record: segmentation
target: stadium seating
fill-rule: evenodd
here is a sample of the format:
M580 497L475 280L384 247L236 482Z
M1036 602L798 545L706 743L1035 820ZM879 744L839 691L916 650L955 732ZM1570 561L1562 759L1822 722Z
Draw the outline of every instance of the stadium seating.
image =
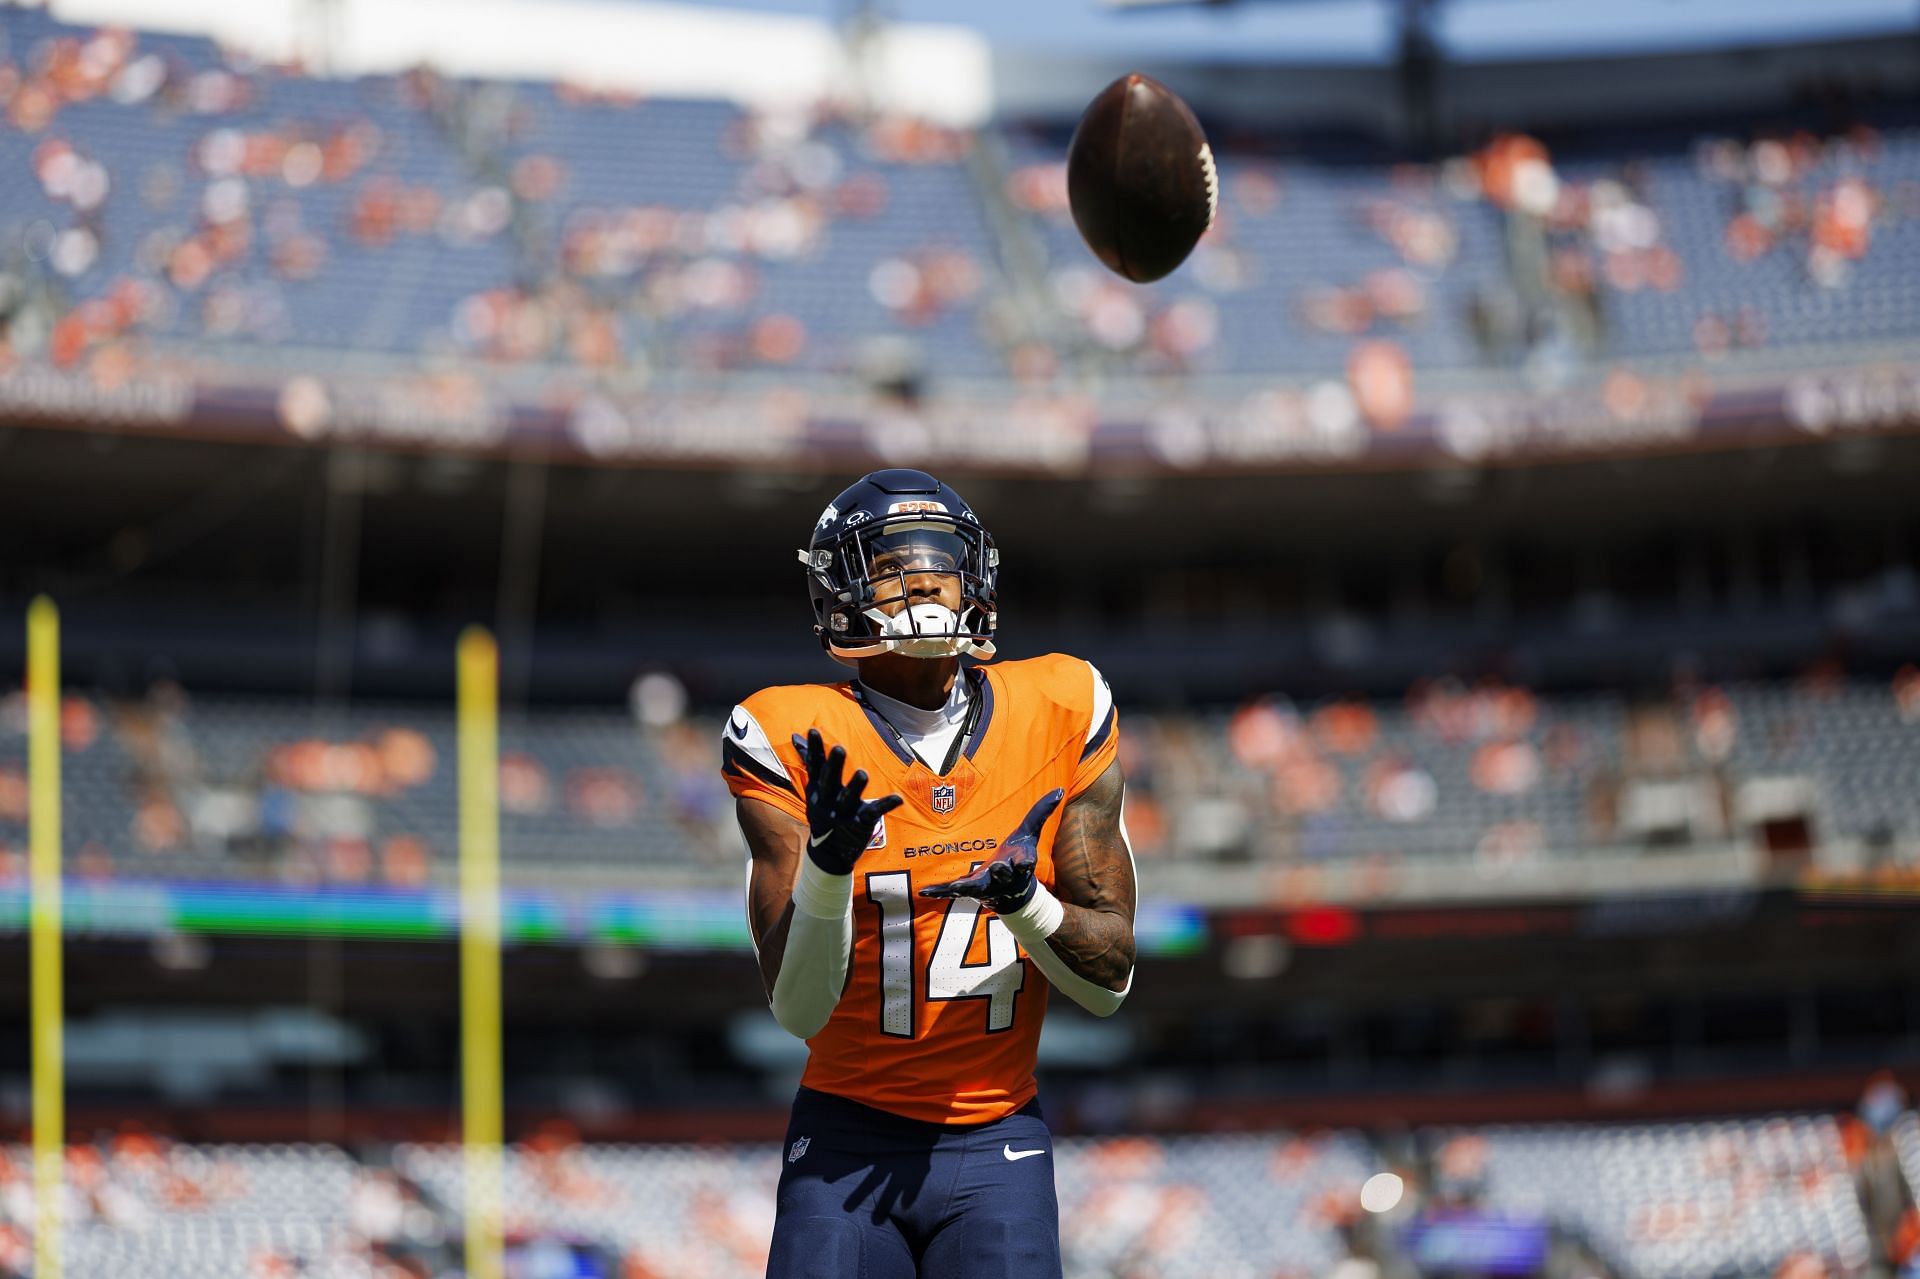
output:
M1374 1169L1370 1148L1360 1134L1343 1132L1293 1138L1261 1134L1208 1136L1156 1141L1132 1139L1060 1142L1058 1163L1063 1239L1070 1274L1146 1273L1165 1279L1272 1273L1327 1275L1348 1252L1338 1229L1358 1187Z
M498 361L720 369L760 365L843 371L857 362L862 340L904 328L926 340L944 371L981 375L1004 371L980 323L993 290L994 254L959 146L937 139L902 142L833 121L757 119L723 103L600 101L547 85L453 84L426 75L332 80L225 61L210 40L142 35L122 41L0 6L0 35L17 65L52 69L32 82L50 109L30 116L15 97L15 126L0 134L0 166L37 177L0 191L0 236L27 275L8 282L43 309L48 327L70 316L78 327L50 339L47 354L65 364L129 331L161 341L405 354L458 353ZM93 58L98 71L58 73ZM75 304L110 301L114 314Z
M1410 1203L1534 1220L1591 1248L1611 1273L1670 1279L1770 1273L1790 1255L1813 1255L1837 1273L1855 1273L1870 1257L1866 1231L1835 1121L1821 1116L1631 1126L1562 1126L1426 1132L1435 1168L1430 1184L1417 1174ZM457 1147L403 1145L366 1160L332 1146L181 1146L125 1137L71 1154L68 1261L74 1273L130 1279L191 1274L204 1279L359 1275L374 1252L412 1256L437 1276L457 1265L464 1167ZM1074 1279L1119 1274L1165 1279L1328 1274L1346 1257L1361 1182L1383 1166L1366 1134L1342 1131L1315 1135L1261 1134L1060 1139L1056 1148L1066 1274ZM504 1200L508 1240L587 1249L624 1267L621 1271L560 1271L717 1279L761 1273L780 1154L770 1146L604 1146L539 1139L508 1152ZM25 1150L0 1150L0 1229L31 1235ZM1388 1218L1395 1234L1408 1218Z
M1093 1276L1129 1270L1168 1279L1234 1275L1258 1263L1298 1273L1323 1273L1345 1253L1323 1200L1330 1195L1352 1194L1370 1169L1366 1142L1355 1133L1296 1140L1257 1135L1166 1140L1067 1140L1057 1146L1063 1237L1069 1274ZM638 1249L645 1263L660 1274L754 1274L771 1224L772 1191L778 1174L777 1154L761 1147L715 1150L577 1147L556 1155L521 1155L509 1168L507 1199L531 1222L570 1236L618 1240L622 1250ZM454 1201L461 1185L459 1153L449 1148L403 1147L395 1155L396 1166L440 1199Z
M1676 254L1680 272L1670 283L1645 280L1633 269L1609 270L1597 225L1569 233L1568 240L1595 254L1611 353L1644 356L1702 347L1703 324L1728 331L1733 345L1793 347L1825 343L1873 344L1910 338L1917 318L1906 283L1920 249L1920 225L1901 206L1902 192L1920 170L1920 129L1910 111L1890 106L1875 113L1872 122L1823 142L1811 130L1770 130L1758 136L1734 122L1684 131L1636 130L1629 139L1609 130L1574 139L1555 156L1559 178L1589 192L1598 183L1620 194L1621 208L1648 211L1644 233ZM1859 228L1832 214L1835 195L1847 184L1863 198ZM1615 218L1632 239L1634 222Z
M1500 1211L1549 1218L1581 1233L1620 1273L1681 1277L1768 1273L1797 1252L1833 1259L1844 1270L1858 1269L1871 1255L1867 1232L1837 1124L1829 1117L1707 1122L1637 1127L1496 1128L1469 1134L1434 1134L1443 1168L1453 1164L1478 1205ZM1449 1152L1446 1143L1457 1138L1464 1149Z
M1122 285L1104 273L1079 239L1064 203L1064 132L1014 128L1008 146L1014 200L1030 208L1049 269L1049 283L1083 355L1109 367L1159 374L1340 373L1354 338L1367 333L1396 340L1418 367L1460 368L1479 363L1463 321L1473 291L1504 279L1498 213L1478 198L1450 193L1435 166L1397 165L1384 155L1356 156L1351 148L1304 150L1278 158L1258 139L1227 138L1215 146L1222 195L1216 225L1181 272L1145 290Z
M242 1279L287 1272L271 1269L272 1259L301 1266L299 1273L345 1275L365 1247L359 1242L352 1202L354 1184L365 1175L346 1151L326 1146L245 1146L153 1147L141 1142L141 1150L98 1153L86 1146L70 1159L66 1261L70 1274L152 1279L190 1274ZM9 1186L9 1216L15 1226L30 1234L31 1218L24 1180L16 1175ZM15 1174L28 1167L26 1150L8 1151Z
M1513 725L1423 723L1418 713L1398 706L1337 706L1364 716L1364 734L1348 742L1323 711L1305 715L1282 703L1256 701L1233 715L1208 717L1203 738L1212 749L1202 774L1215 779L1220 795L1240 797L1271 850L1304 861L1380 856L1462 856L1507 831L1517 857L1548 850L1573 851L1596 842L1586 818L1585 784L1620 757L1619 734L1624 707L1610 698L1534 704L1530 697ZM1498 751L1514 755L1516 774L1508 781L1487 776L1487 763ZM1554 744L1572 734L1578 761L1555 768ZM1462 690L1459 696L1470 704L1486 701L1486 694ZM1274 734L1273 746L1256 744L1261 734Z
M278 1274L357 1275L375 1245L450 1262L463 1186L463 1157L453 1146L399 1146L392 1152L391 1169L361 1163L335 1147L163 1147L134 1154L78 1149L67 1256L74 1273L143 1279L190 1274L207 1279L249 1279ZM1350 1198L1371 1164L1364 1138L1351 1133L1287 1140L1266 1136L1061 1141L1058 1148L1067 1273L1080 1277L1127 1271L1170 1279L1260 1273L1323 1273L1345 1253L1326 1201ZM534 1146L509 1154L505 1187L508 1238L582 1241L625 1259L628 1274L720 1279L761 1274L779 1165L777 1150L763 1147ZM0 1223L27 1231L32 1220L23 1173L27 1152L14 1147L0 1170Z
M1542 698L1509 685L1422 685L1400 703L1339 701L1304 707L1260 696L1232 712L1127 714L1123 744L1135 843L1142 858L1387 865L1418 859L1469 859L1490 872L1645 844L1646 836L1616 824L1616 799L1624 779L1690 777L1734 794L1745 781L1795 779L1806 788L1815 837L1892 850L1920 838L1920 801L1902 781L1920 768L1920 679L1878 683L1737 685L1659 703L1633 704L1611 693ZM115 705L76 696L68 703L65 837L75 874L418 884L451 878L457 826L452 712L446 706L364 704L324 709L290 700L192 699L167 688L143 702ZM643 728L619 711L556 710L509 717L502 734L503 849L508 876L529 880L567 873L626 874L639 867L708 867L730 879L740 850L717 764L717 718ZM25 848L24 723L17 696L0 720L0 854ZM1635 719L1666 732L1663 749L1629 745Z
M65 774L65 837L80 874L117 864L123 872L194 878L228 877L414 883L448 873L457 830L454 725L447 707L354 708L324 715L292 702L209 701L181 709L127 708L105 717L113 726L77 750L71 740ZM557 713L503 725L502 833L510 866L535 877L564 867L606 868L732 858L718 821L731 812L703 730L697 761L687 754L692 731L642 732L617 713ZM0 777L24 777L24 741L16 726L0 734ZM24 807L0 813L0 845L25 846Z
M1905 1112L1896 1121L1891 1131L1891 1137L1901 1170L1905 1178L1911 1195L1916 1202L1920 1202L1920 1117L1911 1112Z
M693 374L753 369L836 375L870 366L874 340L908 338L917 364L936 375L1000 379L1067 372L1340 375L1357 340L1385 339L1423 369L1467 369L1536 356L1599 360L1907 339L1920 323L1911 288L1920 235L1908 195L1920 170L1920 122L1891 107L1851 131L1752 136L1737 125L1586 133L1539 148L1530 204L1493 178L1499 151L1416 165L1374 145L1219 131L1222 216L1187 268L1150 289L1119 285L1080 245L1065 209L1061 122L1009 123L976 137L899 119L753 115L726 103L605 98L554 85L443 81L427 73L332 80L231 59L204 38L92 33L33 10L0 5L0 51L22 74L0 136L0 166L35 177L0 189L0 281L16 353L71 367L133 339L152 349L214 349L241 361L260 346Z
M1852 684L1810 697L1781 688L1761 686L1732 690L1741 725L1730 759L1732 767L1750 776L1806 775L1819 781L1824 815L1842 833L1885 841L1920 833L1920 797L1904 780L1920 769L1920 717L1880 689Z

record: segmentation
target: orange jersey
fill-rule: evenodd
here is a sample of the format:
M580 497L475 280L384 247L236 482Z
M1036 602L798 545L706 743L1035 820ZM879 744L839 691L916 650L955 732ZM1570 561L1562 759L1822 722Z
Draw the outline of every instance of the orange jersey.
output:
M1035 1095L1034 1066L1048 984L1000 920L973 901L922 899L919 889L956 878L993 856L1039 798L1059 786L1072 801L1116 759L1118 733L1111 697L1096 671L1085 661L1057 654L969 669L976 709L951 770L940 776L910 751L849 683L773 687L754 694L737 708L724 733L725 776L733 795L767 802L805 823L805 768L790 739L817 726L829 747L847 750L846 774L865 769L868 799L897 792L906 802L885 815L853 872L853 942L846 988L826 1025L812 1039L803 1085L913 1119L948 1124L979 1124L1012 1114ZM1054 884L1052 849L1061 817L1056 811L1039 839L1037 875L1042 884Z

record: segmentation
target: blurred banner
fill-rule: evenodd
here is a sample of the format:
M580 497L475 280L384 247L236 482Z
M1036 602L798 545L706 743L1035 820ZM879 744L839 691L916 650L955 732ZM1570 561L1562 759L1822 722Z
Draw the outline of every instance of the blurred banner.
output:
M1454 391L1431 390L1389 413L1340 381L1261 387L1238 394L1164 395L1147 386L1125 396L946 392L921 404L791 385L622 392L594 384L554 381L517 388L469 373L322 376L219 369L128 374L109 383L42 365L0 373L0 422L240 441L364 445L613 464L701 467L767 466L828 472L890 464L1057 476L1140 472L1373 470L1763 447L1849 434L1905 433L1920 429L1920 361L1895 360L1782 373L1633 372L1621 368L1559 390L1531 391L1515 380Z
M305 886L150 880L72 881L64 886L65 931L78 936L153 936L182 933L410 940L454 939L461 913L458 890L341 886ZM500 934L505 943L598 942L689 952L750 950L751 944L737 890L533 891L503 888L500 895ZM1208 932L1199 907L1154 901L1141 907L1137 930L1142 953L1167 955L1190 954L1204 946ZM25 884L0 885L0 934L24 930L29 913Z
M1421 904L1417 897L1351 906L1300 902L1196 902L1150 896L1139 908L1135 929L1142 955L1176 958L1247 938L1279 938L1295 948L1340 948L1368 942L1429 942L1471 938L1622 937L1683 934L1709 927L1731 929L1762 919L1806 918L1805 911L1849 906L1845 919L1863 920L1910 909L1920 886L1809 875L1789 888L1659 890L1618 886L1611 893L1557 899L1545 894L1470 908ZM460 914L458 889L124 879L107 881L72 879L64 884L63 931L76 938L148 937L184 934L402 940L453 940ZM698 888L539 890L504 886L500 895L500 935L505 945L604 943L686 953L746 952L752 947L736 891ZM25 931L29 911L26 885L0 884L0 935Z
M1424 1274L1530 1275L1541 1272L1551 1243L1549 1226L1544 1221L1470 1211L1433 1213L1409 1228L1404 1243Z

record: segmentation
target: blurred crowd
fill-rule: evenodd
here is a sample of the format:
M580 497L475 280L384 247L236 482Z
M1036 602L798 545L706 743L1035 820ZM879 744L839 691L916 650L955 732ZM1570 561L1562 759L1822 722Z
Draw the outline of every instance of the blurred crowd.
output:
M1425 855L1467 860L1487 875L1523 871L1545 859L1663 837L1634 826L1628 794L1634 784L1697 780L1715 797L1708 813L1679 837L1704 841L1733 835L1734 794L1746 775L1803 772L1828 793L1807 812L1828 822L1814 837L1861 840L1878 856L1874 873L1891 880L1919 874L1920 813L1903 790L1847 770L1920 756L1920 668L1905 665L1888 681L1861 681L1824 662L1789 684L1727 687L1684 681L1660 697L1555 697L1502 678L1421 680L1397 701L1338 697L1302 705L1278 693L1253 695L1231 710L1135 713L1123 705L1122 762L1129 779L1129 828L1143 861L1249 862L1306 873L1337 864L1364 866L1385 884L1397 869ZM70 694L62 709L70 872L85 879L127 875L227 875L301 883L419 885L450 874L456 824L450 712L426 707L324 708L287 701L201 704L165 680L132 702ZM684 688L659 671L638 679L627 715L534 712L506 729L499 786L509 873L568 863L608 873L664 864L734 865L738 839L715 757L715 723L689 710ZM0 697L0 879L23 875L28 805L24 696Z
M1726 251L1739 262L1753 262L1779 249L1793 254L1810 280L1825 288L1841 288L1871 247L1875 219L1920 213L1920 184L1905 181L1896 188L1898 205L1892 208L1870 173L1883 147L1882 139L1872 127L1861 125L1830 139L1806 131L1744 143L1719 139L1701 146L1697 161L1703 179L1733 191L1736 210L1725 225Z
M444 711L392 710L357 731L289 702L223 715L201 711L179 685L163 680L138 701L104 702L77 695L64 699L61 723L68 800L68 873L83 879L131 875L224 874L299 884L332 883L417 887L452 869L455 816L451 717ZM561 757L518 743L510 725L501 754L499 798L509 846L559 832L585 835L608 863L619 864L625 841L644 831L669 842L675 859L731 856L721 834L732 813L706 724L688 722L676 706L638 697L631 720L602 758L567 750ZM18 690L0 701L0 879L24 874L28 801L25 698Z
M1418 330L1454 322L1440 286L1460 257L1460 208L1473 198L1471 168L1461 161L1440 166L1381 162L1358 189L1315 195L1333 206L1334 243L1289 256L1289 244L1300 245L1286 164L1266 157L1263 139L1227 139L1218 149L1223 192L1213 224L1177 277L1144 290L1115 278L1073 249L1064 160L1031 158L1008 173L1004 193L1010 205L1051 229L1053 253L1048 283L1053 306L1069 321L1078 349L1104 367L1153 376L1260 369L1266 361L1235 344L1229 325L1255 306L1267 331L1258 336L1271 361L1280 359L1272 327L1277 324L1308 334L1353 340L1346 361L1336 356L1322 371L1360 381L1351 364L1375 351L1397 364L1410 359L1403 341ZM1061 356L1028 359L1035 368L1052 368ZM1317 208L1298 215L1307 222L1326 210ZM1036 139L1027 150L1038 151L1046 144Z
M1573 143L1564 161L1540 137L1500 133L1476 150L1427 164L1378 162L1375 182L1334 197L1344 234L1296 260L1288 256L1321 209L1292 210L1288 163L1262 157L1262 140L1222 146L1223 198L1214 225L1181 275L1154 290L1133 288L1063 254L1050 280L1055 298L1089 346L1119 358L1133 371L1155 374L1241 369L1220 306L1248 290L1285 293L1283 310L1303 333L1361 339L1422 367L1441 358L1430 330L1455 326L1470 334L1478 362L1547 367L1653 353L1646 344L1711 360L1781 340L1769 327L1770 311L1806 305L1805 293L1844 290L1888 227L1906 235L1920 212L1920 181L1903 178L1912 134L1851 123L1736 136L1708 132L1691 138L1691 161L1665 165L1653 139L1642 156L1632 146ZM1015 170L1006 186L1011 203L1059 229L1069 226L1063 162L1037 159ZM1694 284L1778 255L1794 262L1793 272L1749 272L1732 283L1745 300L1730 304L1727 288ZM1654 320L1670 311L1684 312L1686 337L1676 344ZM1668 299L1656 312L1620 306L1641 295ZM1623 329L1637 330L1625 349L1615 349ZM1480 233L1468 262L1469 226Z
M1519 134L1499 137L1475 158L1486 195L1524 230L1522 283L1537 281L1551 318L1584 352L1602 352L1621 321L1616 302L1642 294L1667 295L1690 336L1692 353L1709 362L1728 354L1806 338L1772 331L1782 294L1799 296L1801 309L1814 304L1812 295L1842 291L1854 282L1878 235L1907 235L1920 212L1920 183L1888 155L1912 146L1910 134L1897 130L1890 137L1864 121L1850 120L1820 129L1802 127L1732 136L1709 134L1694 139L1690 164L1661 165L1638 158L1600 162L1577 156L1569 174L1538 139Z
M1770 1273L1777 1279L1920 1274L1920 1214L1892 1135L1920 1135L1904 1088L1881 1071L1849 1114L1619 1126L1602 1125L1071 1138L1059 1142L1062 1245L1069 1279L1169 1279L1225 1273L1275 1279L1415 1279L1422 1273L1529 1273L1544 1279L1609 1279L1630 1274ZM457 1147L192 1146L129 1127L68 1147L64 1211L72 1258L142 1257L140 1277L195 1258L225 1279L451 1279L460 1273L462 1163ZM585 1146L567 1123L551 1120L509 1148L505 1235L510 1279L729 1279L764 1269L777 1159L759 1147L662 1148ZM30 1274L34 1193L24 1150L0 1149L0 1279ZM1542 1158L1555 1168L1545 1183L1527 1173Z
M1920 183L1895 176L1914 139L1863 125L1696 139L1688 172L1616 146L1603 161L1559 158L1541 138L1511 133L1435 163L1303 159L1279 139L1228 132L1218 139L1223 189L1215 224L1177 277L1143 289L1102 271L1073 239L1058 131L992 139L837 103L766 113L549 86L452 81L422 69L322 93L300 66L265 66L203 40L71 27L0 9L0 111L22 141L32 184L0 198L0 369L40 360L114 385L159 361L169 340L346 346L598 371L759 369L867 373L904 336L916 367L1049 383L1063 373L1311 372L1348 382L1384 430L1397 425L1417 367L1608 360L1646 344L1709 359L1783 340L1772 317L1782 290L1845 291L1882 240L1920 217ZM366 323L369 279L384 293L410 278L436 291L427 312ZM1689 290L1727 264L1753 266L1785 256L1798 270L1749 276L1743 302ZM1688 313L1683 339L1618 303L1663 294ZM1721 230L1703 238L1690 208L1708 203ZM151 147L128 147L127 128L154 130Z
M985 290L984 228L963 209L933 206L911 240L879 255L842 254L834 272L807 276L814 313L797 316L767 302L766 268L815 262L832 243L886 217L900 172L932 167L958 172L972 139L907 117L860 114L828 102L808 111L758 115L702 103L652 121L642 100L558 85L545 90L447 80L426 70L360 80L318 103L280 93L307 82L303 67L264 65L203 40L56 26L19 9L0 12L0 112L31 147L27 162L41 201L0 196L0 369L38 358L112 383L159 359L154 341L175 338L444 350L499 363L569 364L594 370L669 365L713 370L801 363L818 340L848 336L813 332L852 265L885 324L913 329L974 306ZM365 292L301 289L339 276L345 261L380 264L383 281L462 260L432 257L434 249L493 248L459 270L477 282L424 332L340 332L340 307L367 307ZM625 185L625 200L581 198L578 169L619 167L606 145L635 129L689 136L691 173L665 164ZM152 127L156 143L130 159L122 130ZM688 196L687 188L721 186L719 198Z
M112 1249L95 1250L102 1239L151 1250L150 1262L131 1267L141 1275L158 1274L169 1264L213 1264L220 1275L243 1275L250 1279L442 1279L460 1274L464 1240L460 1212L382 1158L355 1160L330 1147L209 1147L181 1144L130 1126L119 1133L67 1147L63 1211L70 1259L111 1265ZM516 1211L506 1233L512 1279L648 1279L654 1273L635 1262L623 1266L617 1245L577 1241ZM25 1279L31 1274L34 1211L31 1169L18 1148L0 1152L0 1278ZM537 1136L518 1149L544 1194L561 1193L564 1169L549 1137Z
M468 112L459 127L481 169L506 173L505 185L487 188L497 196L499 229L511 229L520 266L516 282L469 296L456 307L451 328L455 349L500 362L565 361L609 369L645 357L643 336L680 333L667 352L673 365L708 372L802 364L826 334L814 331L819 316L796 314L768 301L768 270L813 263L840 239L856 238L889 213L897 169L956 165L969 146L965 136L899 117L859 117L835 103L783 113L733 114L717 130L705 119L678 122L714 150L701 161L732 174L727 195L703 207L637 181L630 203L587 203L567 197L572 170L605 161L582 146L565 155L529 149L523 139L541 136L536 113L639 105L563 87L550 104L515 103L497 111L474 111L474 95L447 94L451 108ZM976 236L964 222L921 227L921 246L861 262L864 290L892 324L915 329L972 304L984 286Z

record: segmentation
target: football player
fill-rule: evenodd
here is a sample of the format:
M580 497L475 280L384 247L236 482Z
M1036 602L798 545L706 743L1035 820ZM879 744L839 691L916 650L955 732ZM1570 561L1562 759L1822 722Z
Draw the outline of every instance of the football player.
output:
M723 731L724 770L751 855L747 909L773 1016L811 1049L786 1138L768 1275L907 1279L1059 1279L1061 1267L1050 1133L1036 1104L1035 1055L1049 987L1101 1017L1117 1010L1133 981L1135 873L1123 819L1116 716L1109 688L1091 664L1062 654L977 666L994 655L998 551L972 510L953 489L921 471L893 469L866 475L823 511L801 558L822 645L857 673L848 682L766 688L735 707Z

